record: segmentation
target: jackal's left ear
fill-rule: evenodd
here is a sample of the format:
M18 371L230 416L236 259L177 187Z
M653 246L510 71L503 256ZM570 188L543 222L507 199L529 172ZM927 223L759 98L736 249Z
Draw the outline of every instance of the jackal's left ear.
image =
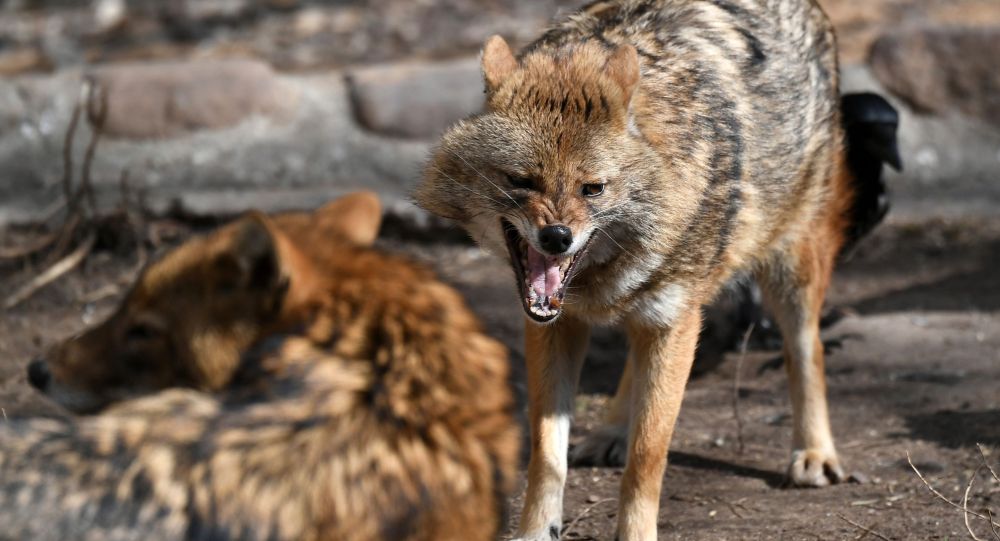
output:
M220 284L226 289L243 289L270 290L281 287L283 281L277 244L266 217L258 212L252 212L234 224L235 229L231 242L223 253L216 259L216 271L220 273Z
M625 108L627 109L637 86L640 76L640 70L638 54L634 46L627 44L617 47L608 60L605 68L608 75L621 89Z
M493 35L485 43L482 54L482 69L487 91L492 91L511 75L518 68L518 63L512 51L506 41L500 35Z

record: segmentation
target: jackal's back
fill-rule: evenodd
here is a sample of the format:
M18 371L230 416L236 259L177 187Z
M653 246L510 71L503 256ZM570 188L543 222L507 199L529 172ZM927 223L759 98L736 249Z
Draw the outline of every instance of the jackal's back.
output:
M837 188L828 185L836 176L842 136L838 120L838 72L834 32L823 11L811 0L623 0L595 2L552 28L520 54L522 58L537 52L556 56L580 43L597 41L611 47L629 43L637 49L641 70L640 88L632 104L633 129L664 161L646 168L666 169L665 174L642 171L642 165L636 166L630 216L608 228L617 240L639 238L640 244L624 244L627 252L659 255L664 264L634 288L635 292L647 291L655 283L686 282L701 276L723 277L767 254L770 248L795 235L835 200ZM596 285L607 276L637 265L626 256L608 265L595 265L581 273L578 283ZM651 238L650 231L660 232L659 238Z

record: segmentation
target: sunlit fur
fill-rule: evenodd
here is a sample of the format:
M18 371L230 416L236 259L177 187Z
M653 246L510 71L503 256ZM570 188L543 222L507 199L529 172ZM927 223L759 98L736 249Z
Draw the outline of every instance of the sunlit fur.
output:
M213 363L211 353L189 357L216 383L227 381L224 390L207 393L191 389L170 389L117 403L101 414L68 421L26 420L0 424L0 538L44 540L276 539L285 540L493 540L502 526L504 502L513 487L520 439L514 419L506 348L486 336L458 293L416 263L349 242L314 235L323 217L268 218L257 213L185 245L164 259L172 273L147 270L136 292L156 274L157 288L181 296L191 284L184 267L201 268L225 252L238 261L275 261L275 267L250 265L252 280L237 280L225 294L247 297L237 308L277 302L279 317L257 321L254 343L229 345L221 362ZM214 321L217 307L206 302L186 304L186 316L195 322ZM163 352L148 359L157 373L169 373L181 359ZM184 342L185 333L168 327L164 343ZM377 229L377 207L365 214L363 227ZM125 299L121 312L132 313L136 293ZM147 387L169 387L178 383L167 378ZM66 372L60 381L73 386L74 372ZM114 343L96 348L114 354ZM228 358L230 348L238 349L235 363ZM91 356L90 365L108 361ZM80 374L90 366L75 365Z
M457 220L485 247L503 256L499 218L515 224L524 238L533 243L540 225L566 224L577 238L593 239L572 280L561 317L544 327L529 325L527 350L532 446L526 501L519 532L522 539L549 539L559 534L566 465L563 421L570 414L589 324L620 323L630 336L633 382L621 385L615 404L632 404L629 415L613 414L599 444L583 447L599 454L624 444L607 434L628 434L628 457L620 498L618 533L621 540L655 539L662 471L700 328L700 310L735 273L755 273L784 334L794 417L793 451L789 474L794 484L820 486L842 477L827 419L822 351L818 341L818 315L854 193L844 163L835 38L826 16L812 0L611 0L594 2L557 23L515 57L501 38L490 38L482 54L487 110L455 125L442 138L415 193L418 203L433 212ZM603 196L583 197L582 184L607 182ZM533 179L532 189L523 189L505 180L511 175Z

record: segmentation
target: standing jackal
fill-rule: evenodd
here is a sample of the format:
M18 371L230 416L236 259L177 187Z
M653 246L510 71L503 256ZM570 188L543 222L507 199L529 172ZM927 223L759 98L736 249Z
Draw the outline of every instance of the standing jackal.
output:
M516 473L519 444L505 348L485 335L459 294L421 266L369 248L379 221L378 201L363 195L331 204L312 215L248 216L209 235L188 242L146 268L118 310L107 321L56 348L51 358L33 363L32 384L68 407L88 411L121 401L99 415L72 421L34 420L0 423L0 539L41 541L77 539L126 540L480 540L494 539L502 524L502 510ZM195 387L204 391L175 389L155 392L168 387Z
M551 539L559 536L571 414L590 324L623 324L630 339L629 361L604 428L577 450L577 459L599 463L619 447L627 447L617 531L621 540L654 539L663 472L701 324L701 309L733 274L746 271L754 273L783 334L794 417L790 478L797 485L822 486L843 478L828 420L818 319L831 270L843 238L853 194L842 146L835 37L826 16L813 0L609 0L595 2L557 23L516 57L501 37L488 39L482 55L487 111L458 123L445 134L415 195L424 208L459 222L487 249L510 258L527 318L527 356L532 447L526 500L519 531L521 539Z

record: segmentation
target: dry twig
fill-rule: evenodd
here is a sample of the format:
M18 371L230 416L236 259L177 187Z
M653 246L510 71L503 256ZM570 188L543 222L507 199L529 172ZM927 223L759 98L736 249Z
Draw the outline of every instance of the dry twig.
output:
M107 115L107 92L91 77L87 77L84 81L87 118L92 130L91 138L86 149L82 166L81 180L78 195L83 194L86 198L92 215L96 215L97 211L95 195L90 177L91 169L97 146L102 134Z
M837 513L836 516L841 519L855 527L865 532L865 535L873 535L885 541L891 541L891 539L871 529L851 520L843 515Z
M737 427L738 454L743 455L745 446L743 435L743 424L739 406L739 396L743 363L747 350L750 337L755 327L755 323L750 323L742 338L736 365L735 370L733 394L732 402L733 414L736 421Z
M993 478L1000 484L1000 477L990 464L988 463L988 459L984 450L982 444L977 443L977 448L983 460L983 463L990 472Z
M47 248L53 244L59 237L59 233L54 232L47 233L25 245L21 246L6 248L0 248L0 259L21 259L30 256Z
M141 192L137 193L135 205L139 210L135 213L131 213L132 204L130 196L131 192L128 169L124 169L120 175L121 211L132 228L136 243L137 255L137 261L135 267L126 276L126 281L131 282L145 266L148 260L148 254L145 242L147 236L147 225L143 214L145 206L143 197Z
M130 210L131 202L127 170L121 176L122 206L119 213L99 217L95 192L91 179L91 170L107 117L108 110L107 93L92 77L86 77L83 82L66 131L63 150L63 175L61 181L64 201L46 211L45 223L59 211L66 207L65 219L58 230L40 237L27 246L8 249L0 248L0 259L12 259L30 256L47 250L42 265L48 267L4 302L3 309L11 309L81 264L93 248L102 226L113 225L121 216L133 230L138 252L138 260L134 272L129 273L128 281L146 264L148 256L145 245L146 229L143 208L134 214ZM86 119L91 129L90 139L85 150L78 185L74 186L73 146L82 113L86 115ZM142 206L141 193L136 202ZM75 243L77 247L67 254Z
M89 94L89 90L86 80L82 87L80 96L72 111L70 120L65 133L63 149L63 176L61 182L64 197L71 213L75 212L75 200L72 187L73 165L73 143L80 115L85 97Z
M561 538L566 538L568 535L579 522L596 507L606 503L615 501L615 498L605 498L595 502L581 511L562 531L560 535Z
M95 244L96 236L91 232L77 249L26 284L5 301L4 308L8 310L16 306L33 295L42 288L51 283L75 268L85 259Z
M962 504L965 526L971 537L976 541L985 541L976 536L970 525L969 520L968 502L969 494L976 478L983 469L984 464L979 466L970 477L968 484L963 497Z
M908 450L906 453L907 460L911 468L916 473L918 477L933 495L953 507L963 512L985 520L994 528L1000 525L994 522L992 518L977 512L969 510L958 504L950 500L933 487L916 467L913 463Z
M990 525L992 533L995 539L1000 540L1000 531L994 523L992 513L989 509L985 510L990 521Z

